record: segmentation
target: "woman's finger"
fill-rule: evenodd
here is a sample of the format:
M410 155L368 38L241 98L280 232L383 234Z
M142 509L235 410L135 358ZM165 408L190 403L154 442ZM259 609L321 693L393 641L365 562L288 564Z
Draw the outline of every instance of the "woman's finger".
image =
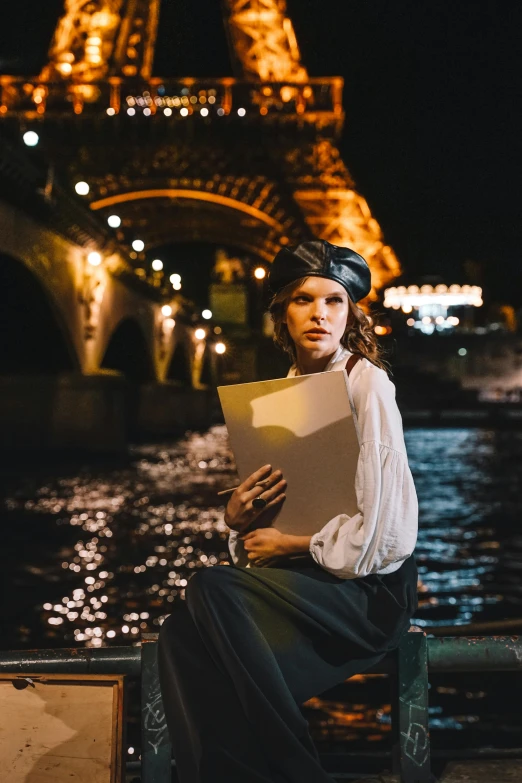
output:
M273 487L274 483L280 480L282 476L281 470L276 470L264 481L262 486L255 486L251 489L243 493L243 497L245 504L267 492L267 490Z
M244 541L246 541L256 536L256 531L252 531L244 535L241 535L238 537Z
M281 503L286 499L286 495L285 493L281 493L271 500L263 510L264 511L267 509L277 505Z
M271 465L266 465L261 468L253 473L240 485L239 489L243 492L247 492L252 489L259 480L266 478L267 474L271 471Z
M286 479L282 479L269 489L262 492L261 497L268 502L272 500L280 494L285 491L287 484Z

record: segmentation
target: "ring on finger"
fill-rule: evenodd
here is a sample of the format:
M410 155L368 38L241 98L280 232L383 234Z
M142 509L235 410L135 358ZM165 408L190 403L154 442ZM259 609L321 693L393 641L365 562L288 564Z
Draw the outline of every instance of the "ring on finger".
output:
M254 498L252 501L252 506L256 509L263 509L267 506L267 501L263 498L259 496L259 497Z

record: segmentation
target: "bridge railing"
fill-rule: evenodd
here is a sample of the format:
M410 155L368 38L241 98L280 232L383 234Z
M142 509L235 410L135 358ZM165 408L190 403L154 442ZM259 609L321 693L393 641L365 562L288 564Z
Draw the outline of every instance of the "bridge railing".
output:
M430 783L430 751L428 709L428 673L488 671L520 672L522 668L522 637L455 637L427 638L424 632L404 634L399 648L370 671L392 675L392 768L403 783ZM157 634L143 635L142 646L0 652L0 673L16 676L34 674L118 674L141 679L141 783L171 783L171 748L168 739L159 686L156 655ZM337 754L328 759L328 771L333 774L342 771L335 768Z
M121 113L131 116L159 116L182 119L192 115L199 115L204 118L221 117L234 114L240 117L261 116L270 119L296 116L313 117L320 115L334 119L343 117L342 98L343 80L339 77L310 79L303 83L259 83L242 81L231 78L192 78L164 79L153 77L146 81L109 77L107 81L96 83L80 83L66 80L52 82L3 74L0 78L0 118L13 112L36 118L45 114L104 114L115 116Z

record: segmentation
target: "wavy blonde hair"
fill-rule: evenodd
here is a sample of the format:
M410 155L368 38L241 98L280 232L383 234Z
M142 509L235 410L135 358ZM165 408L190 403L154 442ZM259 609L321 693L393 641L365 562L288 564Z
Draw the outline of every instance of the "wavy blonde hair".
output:
M366 314L348 296L349 311L346 328L341 340L341 345L354 354L358 354L366 358L373 364L389 373L390 369L388 364L384 357L384 351L378 343L374 328L374 320ZM303 277L289 284L276 293L269 305L269 309L274 325L274 332L273 339L276 345L289 355L295 364L296 358L295 345L283 320L290 297L308 278Z

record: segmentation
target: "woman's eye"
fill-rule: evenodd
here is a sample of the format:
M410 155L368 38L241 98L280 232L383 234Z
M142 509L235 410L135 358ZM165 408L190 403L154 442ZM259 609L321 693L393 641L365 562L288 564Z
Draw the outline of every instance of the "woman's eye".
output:
M330 301L328 302L342 303L343 299L340 297L333 297L327 301Z

